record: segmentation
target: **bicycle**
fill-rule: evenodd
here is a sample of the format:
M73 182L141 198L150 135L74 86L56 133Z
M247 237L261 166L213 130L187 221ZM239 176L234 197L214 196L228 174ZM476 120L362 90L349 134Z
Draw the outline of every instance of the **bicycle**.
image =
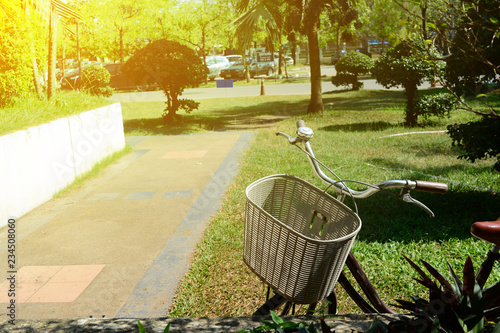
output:
M378 192L393 188L402 189L398 198L405 202L415 204L433 217L434 213L426 206L409 195L411 190L439 193L445 193L448 189L447 184L423 181L401 180L387 180L374 185L367 184L367 189L359 191L349 188L344 180L335 180L327 176L320 167L320 165L337 177L334 172L316 159L310 143L314 132L300 119L297 123L297 137L292 137L279 131L275 134L287 138L289 143L298 147L307 155L315 174L325 183L337 193L336 199L305 181L289 175L275 175L262 178L247 187L247 201L245 230L244 261L268 286L266 301L254 312L253 316L263 316L283 305L281 316L295 311L295 304L308 304L308 312L313 312L319 302L326 297L328 301L328 314L337 314L337 299L333 286L337 282L342 286L349 296L364 313L379 313L398 314L382 300L349 248L361 226L361 222L357 216L357 207L354 199L355 213L342 203L347 196L357 199L367 198ZM319 271L309 267L305 269L306 275L321 279L319 287L310 281L305 282L296 277L291 283L288 279L291 274L290 268L278 261L296 260L294 253L286 253L287 242L284 246L280 237L294 237L301 232L306 234L304 242L311 241L313 251L324 251L328 255L329 248L316 249L314 242L307 236L319 237L319 232L324 232L328 225L337 223L327 208L323 207L316 209L319 201L330 201L336 206L333 214L337 214L337 209L350 217L348 222L352 224L351 229L339 237L343 243L331 251L348 252L339 255L334 263L327 260L327 265L335 265ZM475 237L491 243L492 247L480 268L476 278L482 289L491 272L495 262L500 260L500 220L487 222L477 222L472 225L471 232ZM297 229L297 225L275 227L282 223L281 219L302 219L303 215L308 215L304 222L311 230L303 230L293 233L289 229ZM356 282L364 293L364 297L356 290L342 271L344 264L352 274ZM306 196L302 192L316 192L315 199L294 197ZM264 229L270 236L263 240L257 239ZM300 265L305 261L310 266L306 259L300 257L301 263L295 271L303 269ZM288 288L288 284L299 285L298 291L293 288ZM279 241L276 246L283 249L273 249L273 241ZM284 282L274 275L284 275ZM257 227L253 226L256 219L260 223ZM279 258L265 258L271 254ZM305 296L308 292L312 292L312 297ZM271 288L275 294L270 298ZM304 148L299 147L298 143L302 143ZM323 277L330 274L330 279ZM257 269L256 264L262 266ZM323 197L319 192L325 193ZM302 226L298 228L309 229ZM260 261L266 261L264 265ZM316 241L321 242L317 237Z

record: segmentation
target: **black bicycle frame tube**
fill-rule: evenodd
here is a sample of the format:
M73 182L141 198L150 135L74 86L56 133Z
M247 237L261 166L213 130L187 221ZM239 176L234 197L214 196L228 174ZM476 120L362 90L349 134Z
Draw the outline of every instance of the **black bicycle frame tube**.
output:
M494 245L492 249L488 252L487 257L483 263L482 264L477 274L476 279L476 280L481 288L481 290L484 286L492 270L494 263L500 259L499 247L495 245Z
M377 312L382 313L398 314L392 309L384 303L380 297L357 261L352 252L350 252L346 261L346 264L349 269L366 296Z
M364 299L362 295L360 295L347 278L344 274L345 273L341 273L337 282L341 285L351 298L358 306L364 313L377 313L377 311Z

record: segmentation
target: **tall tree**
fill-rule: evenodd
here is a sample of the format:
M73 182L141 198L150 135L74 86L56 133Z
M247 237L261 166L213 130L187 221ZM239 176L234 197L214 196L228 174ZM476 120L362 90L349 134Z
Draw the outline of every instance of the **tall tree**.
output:
M203 59L204 64L206 65L206 56L214 52L222 52L224 47L230 43L227 37L229 31L227 27L233 18L233 12L229 10L232 4L229 0L229 2L210 0L203 0L199 1L191 0L183 3L182 7L179 7L176 17L176 23L177 33L175 39L183 42L195 47L199 54Z
M57 39L57 31L59 23L59 17L63 16L67 18L73 18L80 21L82 19L81 15L73 10L60 0L50 0L49 32L48 45L48 58L47 91L47 98L52 98L55 93L56 84L55 83L56 75L55 71L56 65Z
M243 64L245 64L247 80L250 79L246 62L245 51L254 47L254 36L258 30L263 28L266 32L267 36L266 43L267 47L273 50L272 44L280 40L280 30L282 19L282 14L280 11L280 2L271 0L261 0L249 8L249 0L242 0L240 4L240 10L245 11L233 23L235 27L235 32L238 39L239 46L243 54Z
M318 38L318 34L320 27L320 15L328 6L338 5L343 8L347 8L348 4L347 0L340 0L334 3L332 0L304 0L302 3L303 17L302 22L303 30L307 36L308 42L311 79L311 98L308 106L307 113L324 113L324 107L322 99L321 70L320 47Z
M198 54L191 48L178 42L161 39L151 43L142 49L137 51L126 63L123 67L122 70L131 77L136 77L142 75L146 72L153 77L165 94L167 98L166 102L167 106L163 115L164 121L168 123L173 122L178 118L177 111L180 109L190 112L198 107L198 103L192 100L179 98L182 94L185 88L197 86L203 82L206 76L206 69L203 65Z

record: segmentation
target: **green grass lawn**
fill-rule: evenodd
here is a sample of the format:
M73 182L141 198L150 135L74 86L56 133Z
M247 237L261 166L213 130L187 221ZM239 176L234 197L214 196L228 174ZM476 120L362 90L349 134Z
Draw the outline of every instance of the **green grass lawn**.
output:
M326 111L324 115L304 116L307 98L289 96L285 99L267 96L250 100L236 99L226 102L223 109L216 107L215 101L202 101L201 111L192 115L201 123L211 123L215 128L227 126L231 119L251 115L287 115L284 119L258 131L251 147L242 159L240 172L228 190L222 207L210 223L203 240L199 245L190 271L184 278L176 296L175 302L167 315L176 317L193 316L249 316L264 299L265 287L242 261L245 196L244 191L250 183L264 176L279 173L293 174L324 188L314 176L304 155L275 134L276 130L293 134L296 120L302 117L315 132L312 142L316 155L344 179L353 179L371 183L392 179L413 179L446 182L451 190L443 195L418 192L411 192L414 197L428 205L437 215L431 219L423 210L382 193L365 200L356 201L364 225L352 250L385 300L392 304L396 298L409 299L410 295L425 296L417 283L411 279L416 276L400 255L405 253L411 260L425 259L446 273L446 260L459 272L466 257L470 254L477 267L489 246L472 238L469 231L471 222L498 218L500 203L500 174L492 171L493 161L480 161L474 164L456 158L461 153L452 146L450 138L443 132L447 124L470 120L474 116L457 110L450 119L430 119L427 124L416 128L403 127L403 101L401 93L393 92L361 91L354 93L338 93L325 96ZM340 313L359 312L339 289ZM498 281L500 277L498 269L491 280Z
M112 104L108 99L74 91L65 91L59 90L51 101L40 100L34 96L31 96L10 107L0 108L0 135L4 135L16 131L39 125L61 118L77 114L100 107Z

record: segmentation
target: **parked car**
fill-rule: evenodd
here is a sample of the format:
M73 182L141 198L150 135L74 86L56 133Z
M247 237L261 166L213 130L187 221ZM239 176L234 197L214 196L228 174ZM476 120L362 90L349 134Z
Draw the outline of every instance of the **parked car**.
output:
M231 66L232 65L235 63L239 61L241 61L242 57L241 55L228 55L226 56L225 56L228 60Z
M368 44L372 46L382 45L382 41L379 39L372 39L370 40L369 40ZM385 40L384 39L383 44L388 45L389 43L389 42Z
M208 79L212 80L219 76L222 69L224 69L230 67L230 65L229 61L226 57L216 55L218 56L207 56L206 59L206 63L208 70Z
M96 64L107 69L111 76L109 84L114 90L121 90L136 89L140 91L154 90L158 85L154 78L147 74L146 74L141 78L134 79L127 76L120 70L124 63L112 63L110 64ZM78 67L70 73L64 76L61 81L61 89L77 89L80 83L80 75ZM94 63L90 64L82 65L82 70L91 65L97 65Z
M124 74L121 69L124 63L113 63L104 65L105 68L110 72L111 76L109 85L115 90L119 90L136 89L139 91L146 91L155 90L158 86L158 84L154 78L150 75L146 73L145 75L140 78L131 78Z
M347 52L346 50L341 50L340 53L340 58L339 56L336 51L335 51L331 57L331 62L334 66L345 54L346 56Z
M70 72L63 76L61 80L61 88L64 89L76 89L79 87L80 81L80 74L78 65L72 67L73 67ZM83 64L81 65L81 69L83 70L91 65L102 65L100 64L93 63L91 64Z
M274 74L274 61L269 61L259 62L251 58L247 58L247 62L249 69L250 77L261 75L266 75L268 76ZM226 79L232 78L241 79L245 78L245 69L241 59L233 65L226 69L221 70L220 76Z

